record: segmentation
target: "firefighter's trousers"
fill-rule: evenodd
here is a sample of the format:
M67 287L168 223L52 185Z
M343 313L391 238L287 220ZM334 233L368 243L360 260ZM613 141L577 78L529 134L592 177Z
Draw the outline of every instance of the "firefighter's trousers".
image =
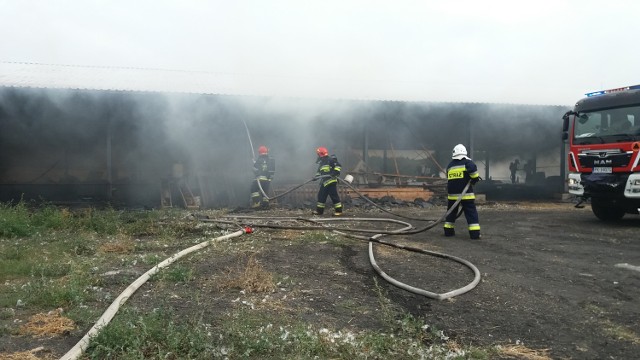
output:
M316 214L323 214L325 207L325 203L328 197L330 197L334 206L334 211L339 214L342 213L343 207L341 203L339 195L337 189L337 183L334 182L325 186L324 184L320 184L320 188L317 195L317 199Z
M463 200L446 217L444 225L444 230L445 236L450 236L455 235L454 226L459 207L461 205L468 225L469 234L472 239L478 239L480 236L480 231L479 218L474 199L467 200ZM448 209L451 209L456 200L448 199Z
M252 208L256 208L261 206L266 207L269 203L269 199L262 194L258 185L258 180L254 179L251 186L251 198L250 202ZM260 185L267 195L269 190L271 181L269 180L260 180Z

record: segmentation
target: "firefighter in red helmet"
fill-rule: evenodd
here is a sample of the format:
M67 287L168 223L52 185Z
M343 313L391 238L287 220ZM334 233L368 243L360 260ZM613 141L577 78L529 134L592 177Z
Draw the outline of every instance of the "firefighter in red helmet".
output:
M335 155L329 156L328 150L324 147L318 147L316 150L318 167L316 175L316 179L320 179L320 187L317 196L316 210L314 212L315 215L321 215L324 213L326 198L330 197L334 206L334 216L338 216L342 215L343 207L337 189L337 178L340 174L341 170L341 166Z
M273 159L269 157L269 149L263 145L258 148L259 157L254 161L253 170L255 178L251 187L251 208L257 208L262 207L267 208L269 204L269 198L267 196L274 173L274 163Z

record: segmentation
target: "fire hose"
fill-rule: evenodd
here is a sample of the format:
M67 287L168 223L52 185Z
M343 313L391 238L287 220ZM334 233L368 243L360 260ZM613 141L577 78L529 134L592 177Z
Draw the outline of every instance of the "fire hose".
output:
M329 230L344 236L369 242L369 259L372 266L378 274L393 285L413 293L438 300L444 300L470 291L479 283L481 275L476 266L464 259L455 256L385 241L379 238L386 235L398 235L413 234L424 231L436 225L431 225L417 230L410 224L399 220L383 218L329 218L307 219L292 217L271 217L267 218L254 216L226 216L239 220L263 220L267 219L271 221L307 221L316 223L344 221L392 222L406 226L397 230L387 231L364 229L340 229L324 226L307 226L285 225L251 223L251 226L257 228L262 227L276 229L303 230ZM379 244L404 250L447 259L460 263L471 269L474 274L474 279L468 284L461 288L444 293L437 293L411 286L394 279L383 271L377 264L373 250L373 243ZM219 219L200 219L205 222L237 224L237 221L227 221ZM364 236L351 233L377 233L372 236Z
M200 219L205 222L224 223L238 225L237 220L252 220L261 219L288 221L305 221L313 223L320 223L320 225L284 225L251 223L252 227L262 227L276 229L305 230L330 230L341 235L369 242L369 257L371 265L378 274L393 285L413 293L421 295L438 300L442 300L466 293L474 288L480 282L480 273L476 266L464 259L446 254L393 243L379 239L386 235L408 235L420 233L430 229L442 222L457 207L471 185L469 181L453 205L438 219L420 228L414 228L411 224L398 220L382 218L317 218L309 219L297 217L287 217L269 218L253 216L226 216L237 221L214 219ZM374 243L451 260L463 264L474 272L474 279L464 287L444 293L437 293L411 286L394 279L388 275L378 266L374 256L373 247ZM390 222L405 225L402 229L388 231L351 228L335 228L324 226L321 223L334 221L377 221ZM353 233L373 233L376 235L368 236L358 235Z
M316 180L315 176L314 178L308 180L308 181L304 182L301 184L293 187L285 191L284 192L273 197L269 197L265 192L261 185L261 181L256 178L255 180L257 183L260 191L264 198L268 199L270 201L277 199L292 192L293 191L311 182Z
M473 264L464 259L446 254L388 242L380 239L384 235L404 235L422 232L434 227L456 208L469 187L470 183L468 183L462 194L440 219L422 228L416 229L410 224L399 220L379 218L346 218L322 219L280 218L285 219L305 220L314 223L319 223L337 221L376 221L389 222L404 225L401 229L389 231L362 229L337 229L324 226L284 226L257 224L251 225L255 227L264 227L290 229L323 230L329 229L341 235L369 242L369 259L372 266L377 273L391 284L404 290L438 300L442 300L466 293L474 288L480 282L480 272ZM373 249L373 243L375 243L400 249L453 260L466 266L474 272L474 280L463 287L444 293L435 293L406 284L394 279L383 271L378 265L375 259ZM211 245L214 241L228 239L254 232L251 226L244 226L241 230L203 242L183 250L169 257L146 272L132 283L116 298L88 332L63 356L60 360L74 360L79 358L89 346L91 339L97 335L104 327L108 325L122 305L145 283L154 275L164 268L186 255ZM237 221L233 222L216 219L200 219L206 222L232 223L237 225ZM369 237L350 233L352 232L369 233L376 233ZM290 192L316 179L312 179L289 190ZM250 217L228 216L237 219L250 219L259 217Z
M154 275L164 268L167 267L182 257L193 252L200 250L210 245L215 241L228 239L254 232L250 227L245 227L240 230L229 234L205 241L176 253L155 266L142 275L127 287L111 304L90 330L86 333L82 339L61 358L61 360L67 360L78 359L88 347L92 338L96 336L113 318L119 309L129 298L136 291Z
M337 178L341 184L346 185L350 189L356 193L359 197L363 199L370 204L384 212L391 214L391 215L409 220L424 221L435 221L431 219L416 218L398 214L392 212L377 204L371 200L366 196L360 192L347 181L340 178ZM327 178L332 176L328 175L324 175L322 176L317 176L306 181L299 185L293 187L274 197L269 197L263 189L260 181L256 178L255 180L263 197L271 201L279 198L290 193L295 190L309 183L318 179ZM456 218L460 217L462 213L462 209L460 209L456 216ZM468 189L468 185L464 190L463 195ZM448 213L444 216L448 215Z

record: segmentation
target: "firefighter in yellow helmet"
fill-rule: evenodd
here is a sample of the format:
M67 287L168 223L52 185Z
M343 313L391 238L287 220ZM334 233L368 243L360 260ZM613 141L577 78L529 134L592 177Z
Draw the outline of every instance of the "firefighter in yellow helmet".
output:
M253 170L255 177L251 187L251 208L257 208L262 207L267 208L269 204L269 198L267 196L274 173L274 162L269 156L269 151L267 147L263 145L258 148L259 157L254 161Z
M462 196L462 198L460 204L447 215L444 225L444 236L455 236L454 224L457 216L458 206L462 206L463 211L468 224L469 235L471 239L480 239L480 228L478 214L475 204L475 197L472 186L481 179L478 172L477 166L467 155L467 149L463 144L457 144L452 151L452 159L446 170L448 182L447 184L448 196L448 209ZM462 192L470 180L471 184L463 197Z
M337 178L340 174L341 170L341 166L335 155L329 156L328 151L325 147L318 147L316 150L318 167L315 178L320 180L320 187L317 196L316 210L314 212L315 215L323 215L325 208L325 204L327 197L330 197L333 203L334 209L334 216L338 216L342 215L343 207L337 189Z

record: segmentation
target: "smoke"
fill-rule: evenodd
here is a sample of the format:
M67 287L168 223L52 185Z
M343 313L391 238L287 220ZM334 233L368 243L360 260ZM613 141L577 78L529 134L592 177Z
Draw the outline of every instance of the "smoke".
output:
M360 161L366 134L369 149L432 150L442 165L448 164L451 149L455 144L473 141L474 157L482 163L487 155L499 174L512 158L555 158L559 166L559 126L564 107L448 103L418 103L327 100L209 95L0 88L0 184L106 184L110 181L124 201L134 198L150 206L159 199L160 185L164 178L182 182L205 198L207 206L247 206L252 175L252 151L265 144L276 161L275 187L282 187L299 183L312 177L316 170L315 147L324 146L341 161L346 173Z

